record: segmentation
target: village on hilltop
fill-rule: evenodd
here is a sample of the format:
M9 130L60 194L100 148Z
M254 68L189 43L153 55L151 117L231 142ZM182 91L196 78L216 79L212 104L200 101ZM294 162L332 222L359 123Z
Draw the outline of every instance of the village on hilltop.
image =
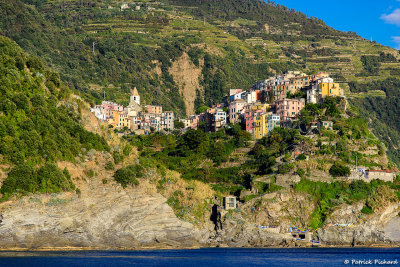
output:
M250 133L254 139L261 139L266 136L276 127L293 128L298 117L308 103L314 104L323 103L327 97L340 97L345 98L344 91L339 83L335 83L328 73L321 72L314 75L307 75L298 71L289 71L283 74L274 76L254 84L250 90L246 91L239 89L231 89L223 102L205 110L199 114L192 115L187 118L179 118L171 111L163 111L163 106L151 105L141 106L140 96L136 87L132 92L129 105L126 107L110 101L103 101L101 105L94 106L91 110L98 119L109 124L113 128L126 134L133 132L137 134L149 134L155 132L163 132L167 134L178 131L182 133L190 129L196 130L200 128L207 132L216 132L231 125L237 124L241 125L242 129ZM370 180L377 179L393 181L394 171L388 170L367 170L363 167L353 171L350 179L365 179ZM309 127L329 130L333 130L334 123L330 121L313 121Z
M229 96L225 97L224 102L207 109L202 113L184 118L177 118L172 111L164 111L162 106L149 105L141 106L140 97L135 87L132 93L129 104L126 108L116 103L105 101L91 109L97 118L120 130L128 129L137 134L146 134L159 131L172 132L175 128L175 121L180 121L183 126L179 130L196 129L202 124L206 132L215 132L231 124L239 124L256 139L261 139L276 127L292 127L293 122L307 103L321 103L325 97L332 96L344 97L343 89L326 73L319 73L315 75L307 75L298 71L289 71L284 74L274 76L254 84L248 92L241 89L231 89ZM327 129L332 129L333 123L329 121L318 122Z

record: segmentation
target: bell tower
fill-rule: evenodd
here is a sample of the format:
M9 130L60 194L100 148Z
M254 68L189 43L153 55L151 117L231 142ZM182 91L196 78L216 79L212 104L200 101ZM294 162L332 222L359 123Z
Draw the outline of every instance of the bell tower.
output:
M139 106L140 104L140 96L136 87L135 87L130 97L130 103L136 102Z

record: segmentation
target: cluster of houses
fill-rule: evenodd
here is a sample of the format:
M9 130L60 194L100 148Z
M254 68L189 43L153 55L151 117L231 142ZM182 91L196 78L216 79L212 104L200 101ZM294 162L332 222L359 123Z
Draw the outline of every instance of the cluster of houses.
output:
M328 73L319 73L315 75L309 75L296 71L289 71L281 75L277 75L256 83L252 87L249 91L244 91L240 89L231 89L229 95L225 98L224 103L217 105L198 115L193 115L186 119L181 119L186 128L191 128L196 129L199 122L204 121L206 131L217 131L229 124L239 123L247 131L252 134L255 139L260 139L267 135L270 131L276 127L291 127L295 119L307 103L321 103L328 96L339 96L344 97L344 92L342 88L330 78ZM333 124L330 120L322 123L320 125L332 130ZM303 92L304 98L288 97L289 96L296 96L299 92Z
M121 130L128 129L137 133L138 134L146 134L157 131L164 131L168 132L174 130L175 113L171 111L163 111L162 106L150 105L141 106L139 94L136 87L135 87L130 97L130 102L126 108L116 103L108 101L103 101L101 105L94 106L91 110L99 120L107 123L117 129Z
M133 5L128 3L122 3L120 7L120 11L123 11L129 9L133 9L137 11L140 11L142 7L142 3L138 3ZM150 6L147 6L147 9L150 10L155 10L155 8ZM107 8L111 9L114 7L110 6Z
M277 75L256 83L248 92L241 89L231 89L229 95L225 97L224 102L216 105L199 114L179 119L185 127L181 130L197 129L201 123L207 132L216 132L230 124L241 124L244 129L253 135L254 139L261 139L276 127L290 127L298 115L307 103L321 103L326 96L344 96L343 89L329 77L329 73L319 73L315 75L308 75L295 71L290 71L281 75ZM174 131L175 114L171 111L163 112L162 106L146 105L142 107L137 89L135 88L130 98L130 104L126 107L109 101L105 101L91 109L99 119L108 123L118 129L129 129L137 133L149 133L153 131ZM327 128L331 129L333 125L330 121L321 123ZM306 98L287 97L297 94L301 92Z

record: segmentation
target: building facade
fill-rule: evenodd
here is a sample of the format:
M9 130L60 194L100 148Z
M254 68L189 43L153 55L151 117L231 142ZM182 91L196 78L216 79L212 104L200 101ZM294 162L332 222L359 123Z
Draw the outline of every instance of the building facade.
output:
M281 127L286 121L295 119L300 112L305 106L305 99L283 99L275 102L276 106L276 111L277 113L280 117L281 123Z

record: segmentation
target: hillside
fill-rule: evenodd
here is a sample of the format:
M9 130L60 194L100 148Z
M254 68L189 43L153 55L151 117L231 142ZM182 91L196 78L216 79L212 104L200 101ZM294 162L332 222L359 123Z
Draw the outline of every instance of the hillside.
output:
M301 112L295 129L277 127L261 140L255 140L237 124L208 134L202 127L172 134L124 135L121 139L104 123L98 121L81 98L73 94L55 71L48 67L42 59L25 53L16 43L5 37L0 37L1 104L0 123L0 185L0 249L72 249L168 248L208 246L255 247L275 246L290 247L311 245L304 240L294 240L288 229L297 227L325 245L348 246L357 243L364 245L391 245L400 242L394 230L398 225L400 186L398 176L392 181L373 180L369 184L356 178L351 181L344 177L353 175L349 167L357 166L373 169L391 169L393 164L387 159L384 145L371 133L365 120L341 97L328 97L321 103L307 105ZM331 130L323 128L301 134L299 129L307 128L314 119L333 121L335 125ZM230 210L224 210L223 197L234 195L240 199L240 206Z
M45 66L43 62L26 54L16 43L5 37L0 37L0 70L1 74L0 87L0 150L2 167L0 171L0 177L7 172L8 178L2 181L1 199L6 200L15 193L54 192L75 190L75 186L67 170L63 171L55 166L56 161L65 160L74 162L85 155L87 151L94 150L106 151L110 149L105 139L87 130L82 126L79 113L79 100L70 99L69 89L60 80L59 75Z
M125 1L128 6L122 10L120 1L76 0L63 1L31 0L0 0L0 33L13 39L30 54L44 58L53 69L60 73L61 79L67 82L70 88L76 89L85 99L93 103L103 98L104 92L107 99L127 104L130 89L136 86L147 104L159 104L182 115L192 114L196 108L204 104L211 105L219 102L230 88L249 88L255 81L289 69L297 69L309 72L327 71L347 88L347 83L370 83L362 93L347 90L347 96L363 115L365 110L371 111L369 102L386 101L386 89L375 90L373 81L381 81L384 85L386 79L400 77L399 53L395 50L364 39L351 32L347 33L334 30L317 18L308 18L303 14L279 5L254 0L220 1L184 1L174 0L152 1ZM375 134L385 141L390 150L389 155L394 162L399 163L397 149L400 145L400 126L387 121L374 109L369 123Z

